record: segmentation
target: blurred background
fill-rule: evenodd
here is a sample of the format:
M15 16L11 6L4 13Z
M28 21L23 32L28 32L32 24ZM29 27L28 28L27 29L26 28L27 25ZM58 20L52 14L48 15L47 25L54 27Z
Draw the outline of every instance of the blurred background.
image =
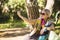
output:
M26 27L27 24L21 18L19 18L19 16L17 15L17 12L18 10L21 10L21 13L25 17L27 18L26 4L25 3L26 1L25 0L0 0L0 29L6 29L6 28L23 28ZM60 0L54 0L55 3L54 3L54 6L53 6L53 12L51 17L55 24L55 27L57 27L60 28L60 14L57 14L58 12L60 13L59 11L60 11ZM38 3L38 7L39 9L43 9L46 6L46 3L47 1L46 0L37 0ZM58 16L56 17L56 15ZM57 18L57 19L56 19ZM56 19L56 20L55 19Z

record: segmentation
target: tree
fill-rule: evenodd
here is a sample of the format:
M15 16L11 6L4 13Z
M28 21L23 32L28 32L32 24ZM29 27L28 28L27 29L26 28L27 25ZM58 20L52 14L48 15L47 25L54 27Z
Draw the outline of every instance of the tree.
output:
M24 16L21 16L19 12L17 12L17 15L21 18L23 19L22 20L26 21L28 23L32 26L33 25L34 26L36 20L39 16L39 12L37 0L26 0L26 9L28 18L22 17ZM54 0L47 0L47 3L45 9L51 10L50 11L51 14L50 15L52 14L52 9L54 4Z
M26 18L20 15L21 11L20 13L18 12L17 11L17 15L27 23L32 26L33 25L34 27L35 21L39 16L39 12L37 0L26 0L26 9L28 18Z

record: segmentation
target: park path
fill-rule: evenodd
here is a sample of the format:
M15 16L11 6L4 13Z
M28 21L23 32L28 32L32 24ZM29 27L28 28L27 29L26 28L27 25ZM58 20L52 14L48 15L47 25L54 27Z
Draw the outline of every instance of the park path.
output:
M3 36L1 37L0 38L0 40L24 40L26 36L27 38L30 32L28 29L24 28L25 29L21 28L13 28L11 29L0 29L0 36ZM2 32L2 33L1 34L1 32Z
M0 37L0 40L25 40L25 38L30 38L28 36L29 35L29 30L23 30L23 29L22 30L19 28L18 30L17 29L14 29L15 31L13 32L13 34L15 33L15 35L18 34L19 34L18 36L13 37L13 35L12 35L12 37L9 37L9 36L8 37ZM6 33L12 34L12 32L10 32L10 28L9 31L5 32ZM21 35L21 34L26 34L22 36L19 36L19 35ZM0 33L1 35L3 35ZM1 30L0 31L1 31ZM21 30L21 31L20 30ZM59 32L60 32L60 31ZM26 33L27 33L27 34ZM59 35L60 36L60 35Z
M27 35L28 37L28 34L27 34L23 36L12 37L6 38L0 38L0 40L24 40Z

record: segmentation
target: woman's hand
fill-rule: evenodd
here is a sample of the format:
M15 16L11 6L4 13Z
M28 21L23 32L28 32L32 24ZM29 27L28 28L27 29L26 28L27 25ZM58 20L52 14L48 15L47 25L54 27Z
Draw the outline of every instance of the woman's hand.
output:
M41 29L40 34L43 34L46 30L48 28L44 27L45 28Z
M43 28L42 30L41 28L40 34L43 34L44 32Z

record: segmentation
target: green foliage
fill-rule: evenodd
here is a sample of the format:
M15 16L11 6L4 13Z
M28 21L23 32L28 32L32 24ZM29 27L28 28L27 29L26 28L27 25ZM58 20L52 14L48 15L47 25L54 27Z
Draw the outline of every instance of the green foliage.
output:
M0 0L1 4L0 5L0 28L10 28L21 27L25 27L26 24L23 22L19 20L21 20L17 15L17 13L16 15L17 10L21 10L22 11L22 15L26 17L25 2L25 0ZM6 8L8 9L3 9ZM19 21L17 21L18 19ZM4 10L4 11L3 12L3 10ZM7 10L7 11L6 12L6 10Z
M44 8L46 3L45 1L47 0L38 0L38 3L40 7Z
M7 17L10 17L10 18L14 16L16 16L16 19L19 16L13 14L16 14L17 10L22 10L22 12L26 13L26 11L25 11L25 0L1 0L0 2L1 2L1 5L0 5L1 6L0 9L1 11L0 12L1 16L0 16L1 18L4 16L4 17L7 16ZM3 1L3 2L2 2ZM4 10L4 11L3 10ZM3 12L2 11L3 11ZM7 12L6 12L7 11ZM7 19L8 19L8 18ZM6 20L5 21L6 21Z
M53 8L53 12L55 12L55 13L60 10L60 1L59 0L55 0L55 3Z

